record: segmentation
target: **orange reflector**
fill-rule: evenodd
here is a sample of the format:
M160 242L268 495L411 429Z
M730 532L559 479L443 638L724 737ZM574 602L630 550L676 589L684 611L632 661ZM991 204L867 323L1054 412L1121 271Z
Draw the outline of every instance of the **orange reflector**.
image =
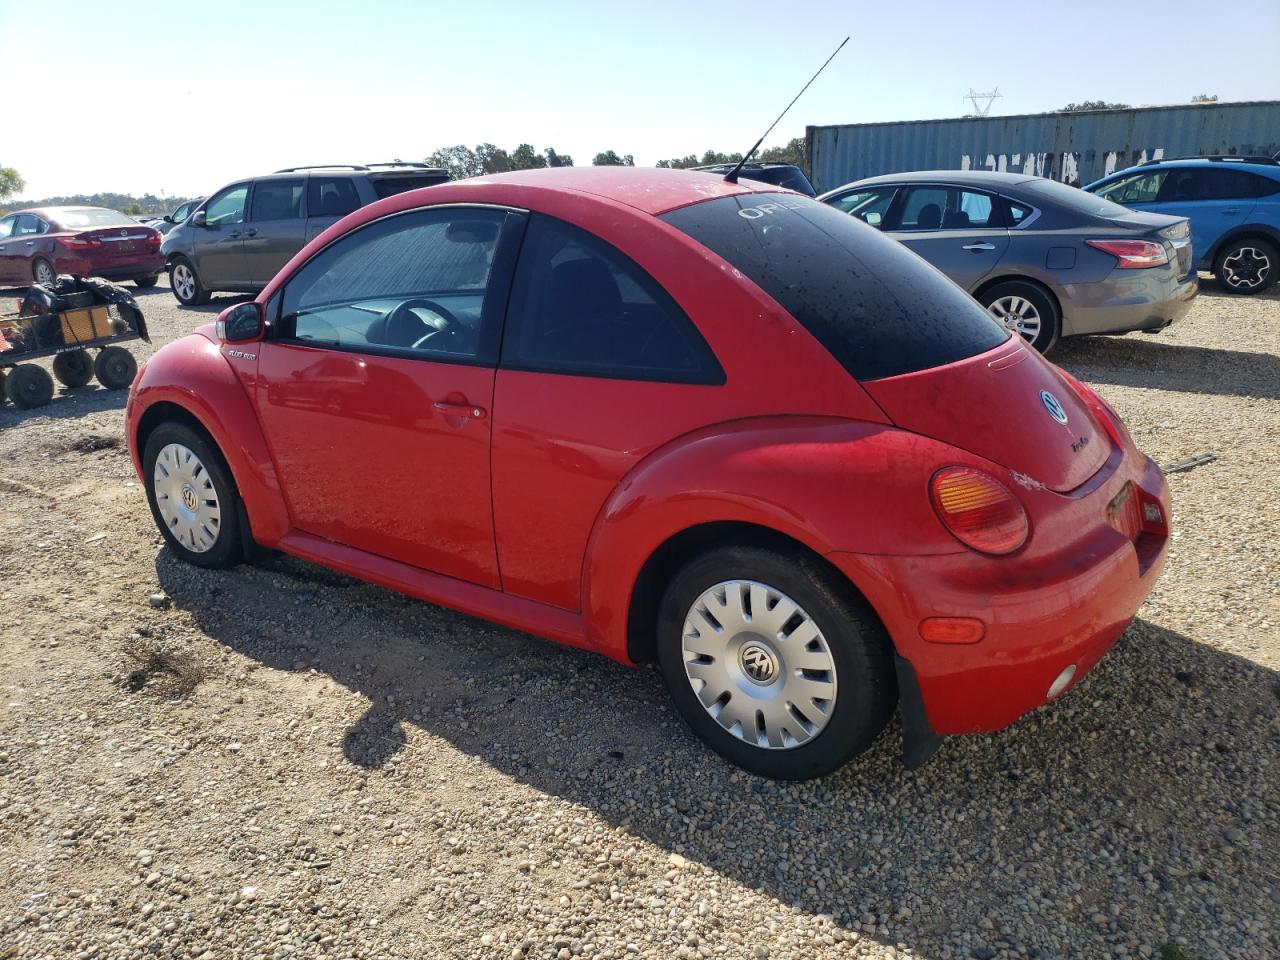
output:
M978 619L962 617L934 617L920 621L919 634L924 640L935 643L970 644L979 642L985 636L985 624Z

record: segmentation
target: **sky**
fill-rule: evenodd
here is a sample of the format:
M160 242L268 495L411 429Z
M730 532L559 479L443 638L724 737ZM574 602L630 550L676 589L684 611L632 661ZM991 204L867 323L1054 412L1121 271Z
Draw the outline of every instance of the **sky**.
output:
M311 3L229 0L207 3L0 0L0 44L6 63L0 103L0 166L15 167L28 183L19 199L104 191L203 196L229 180L297 164L421 159L440 146L491 142L510 150L522 142L571 154L580 166L605 149L632 154L641 165L711 149L746 151L846 34L850 42L766 141L767 147L804 134L805 125L956 117L971 111L966 91L1000 89L991 115L1042 112L1087 99L1149 104L1177 103L1203 92L1228 100L1280 99L1280 1L1250 3L1246 24L1222 29L1199 0L1133 5L1110 2L860 2L649 0L640 3L597 0Z

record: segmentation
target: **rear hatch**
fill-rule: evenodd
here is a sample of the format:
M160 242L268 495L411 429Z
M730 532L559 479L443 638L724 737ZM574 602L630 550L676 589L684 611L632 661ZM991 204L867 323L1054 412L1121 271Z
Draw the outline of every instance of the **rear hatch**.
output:
M1108 436L1075 394L1048 363L1018 338L995 350L947 365L863 384L864 388L897 426L968 451L1002 465L1055 492L1068 492L1086 482L1103 466L1111 452Z
M100 258L110 260L132 258L157 250L159 246L149 243L149 238L157 234L156 230L140 225L132 227L107 227L96 229L83 230L77 236L82 239L95 240L101 243Z

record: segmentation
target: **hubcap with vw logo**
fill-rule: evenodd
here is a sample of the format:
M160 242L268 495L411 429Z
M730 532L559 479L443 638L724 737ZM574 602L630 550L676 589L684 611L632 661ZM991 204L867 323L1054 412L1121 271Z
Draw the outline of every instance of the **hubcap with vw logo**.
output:
M792 749L810 741L824 729L834 710L837 692L836 668L828 645L817 623L789 596L766 584L749 580L730 580L708 587L689 608L683 628L683 655L686 677L703 707L730 735L764 749Z
M161 449L155 462L151 480L157 510L170 532L183 547L195 553L206 553L217 541L221 527L220 502L211 476L195 452L183 444L169 443Z

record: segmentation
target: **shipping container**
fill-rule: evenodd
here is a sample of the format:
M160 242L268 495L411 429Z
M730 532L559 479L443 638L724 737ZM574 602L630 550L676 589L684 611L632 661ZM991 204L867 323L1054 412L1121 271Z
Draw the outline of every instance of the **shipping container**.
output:
M1115 110L806 127L811 180L820 193L858 179L895 172L944 169L972 169L1028 173L1081 185L1146 160L1191 155L1275 155L1280 149L1280 101L1195 104Z

